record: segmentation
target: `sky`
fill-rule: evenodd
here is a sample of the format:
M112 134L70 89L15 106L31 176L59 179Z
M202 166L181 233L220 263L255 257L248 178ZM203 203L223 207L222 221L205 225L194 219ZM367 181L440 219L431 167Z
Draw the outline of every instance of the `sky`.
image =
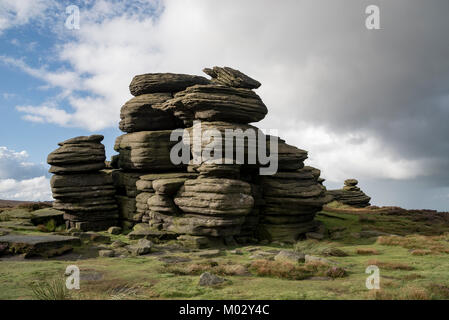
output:
M114 154L113 145L116 137L122 134L118 128L120 108L131 96L127 87L134 75L151 72L170 72L202 75L203 67L229 66L240 70L263 83L257 91L270 112L257 126L264 129L276 129L286 142L309 151L307 164L320 169L329 189L340 188L346 178L357 178L363 191L372 197L372 204L401 206L407 208L449 210L449 25L447 0L344 0L288 0L276 1L254 0L130 0L69 1L39 0L0 0L0 199L51 200L46 156L63 140L80 135L103 134L108 157ZM380 8L380 30L367 30L365 8L374 4ZM65 10L73 4L79 9L79 28L68 28L66 22L72 12Z

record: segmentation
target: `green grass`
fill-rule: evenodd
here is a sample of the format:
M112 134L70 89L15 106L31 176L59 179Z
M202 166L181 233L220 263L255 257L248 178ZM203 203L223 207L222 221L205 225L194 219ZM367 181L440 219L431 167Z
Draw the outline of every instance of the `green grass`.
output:
M170 256L180 256L190 258L189 262L169 264L160 261L157 255L151 256L120 258L93 258L74 261L48 260L0 261L0 299L34 299L35 295L30 287L30 283L43 282L63 275L67 266L73 264L80 267L81 275L102 274L101 279L81 278L81 290L70 291L70 298L75 299L297 299L449 299L449 249L449 236L422 236L428 232L435 234L441 231L445 226L430 230L425 226L404 217L374 215L367 219L360 219L360 215L327 212L317 218L329 229L340 229L342 237L338 240L326 239L322 241L310 240L301 241L294 246L281 247L272 245L260 246L257 250L289 249L324 257L347 271L347 276L330 280L315 279L293 280L285 279L283 272L273 272L277 265L270 263L263 265L269 271L262 273L250 267L255 262L250 257L253 253L246 247L241 248L243 255L232 254L228 251L222 256L210 259L198 258L189 253L169 253ZM418 227L420 235L410 235L406 237L386 237L367 239L358 238L353 235L363 230L375 230L397 234L404 234L404 227L407 232ZM381 290L366 290L365 282L368 275L365 271L366 267L376 262L380 267ZM213 272L225 278L226 282L215 287L198 287L199 274L204 271ZM337 248L348 254L343 257L327 256L321 255L326 248ZM250 273L233 273L233 266L240 266ZM125 242L130 242L124 235L111 236L112 241L119 239ZM324 269L320 269L312 276L324 276ZM429 250L422 254L413 254L414 250ZM81 253L85 250L85 245L74 250Z

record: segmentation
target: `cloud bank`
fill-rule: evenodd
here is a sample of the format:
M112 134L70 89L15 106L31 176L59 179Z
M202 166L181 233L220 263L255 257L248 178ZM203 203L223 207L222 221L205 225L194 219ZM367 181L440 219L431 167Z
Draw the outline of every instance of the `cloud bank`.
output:
M258 91L269 109L269 115L257 126L278 129L288 142L310 151L310 163L320 168L324 177L332 184L340 184L344 178L355 177L369 185L376 180L414 181L416 189L424 188L431 194L433 188L444 188L449 185L449 149L447 125L449 116L449 42L445 41L449 27L449 2L444 0L346 1L344 5L335 1L235 1L185 0L120 2L103 0L95 2L87 1L81 7L81 30L64 30L68 38L57 46L55 58L66 66L58 69L30 67L24 60L2 56L0 60L41 80L49 86L60 89L61 94L43 105L16 106L28 121L81 127L95 132L118 124L120 107L130 96L127 88L133 75L148 72L174 72L200 74L203 67L227 65L241 70L261 82L262 86ZM365 7L377 3L381 9L381 30L371 31L365 28ZM449 208L449 200L441 200L439 206ZM409 199L404 204L419 206L419 202Z
M29 200L52 200L47 169L43 164L35 164L27 161L28 155L26 151L17 152L2 146L0 149L0 199Z

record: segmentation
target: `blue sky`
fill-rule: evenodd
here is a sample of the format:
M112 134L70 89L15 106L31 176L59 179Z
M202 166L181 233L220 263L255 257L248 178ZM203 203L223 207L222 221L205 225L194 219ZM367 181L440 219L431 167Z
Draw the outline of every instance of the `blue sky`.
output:
M100 1L2 0L0 8L0 105L2 114L0 129L0 198L35 200L50 199L46 155L57 147L57 142L79 135L103 134L108 157L112 156L114 139L122 133L118 129L120 107L131 97L127 87L134 75L149 72L171 72L200 74L203 67L227 65L241 70L263 83L258 91L270 112L257 126L267 129L276 129L287 142L309 151L308 164L320 168L329 188L340 187L344 179L356 177L360 185L373 199L373 204L449 210L449 134L447 128L449 117L449 45L446 40L449 23L445 17L449 4L446 0L432 0L424 3L416 0L381 1L349 0L343 5L337 1L284 0L282 4L272 1L165 0ZM374 31L365 29L365 7L376 3L381 9L381 30ZM65 27L67 5L77 5L80 11L80 30L70 30Z

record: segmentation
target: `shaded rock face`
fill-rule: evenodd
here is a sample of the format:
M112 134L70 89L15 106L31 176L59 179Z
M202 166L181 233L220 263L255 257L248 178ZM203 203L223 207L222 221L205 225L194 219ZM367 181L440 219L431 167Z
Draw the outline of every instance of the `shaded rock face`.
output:
M262 235L270 240L289 242L295 242L303 234L314 230L317 227L313 220L316 213L321 210L323 205L331 199L326 193L325 187L321 185L318 180L320 172L316 169L311 167L305 167L296 171L288 172L279 172L272 176L267 176L262 178L263 198L265 202L260 224Z
M258 128L249 124L263 119L269 110L255 91L262 84L237 70L227 67L214 67L202 70L212 79L191 75L167 73L151 73L135 76L130 85L130 91L135 97L124 104L121 110L120 129L126 133L116 138L114 149L119 153L112 158L107 170L99 171L104 168L104 152L100 137L81 137L65 141L59 150L49 156L55 176L52 180L56 207L64 210L67 220L77 222L102 222L118 218L124 228L146 224L145 236L156 235L161 239L163 234L181 239L185 242L209 242L223 241L228 244L239 242L252 242L255 238L290 242L315 229L314 217L328 199L319 170L303 166L308 152L288 144L279 137L266 135ZM171 152L180 140L170 141L173 129L184 129L183 138L190 138L190 145L182 149L187 155L180 164L171 161ZM260 171L270 165L259 157L262 151L277 163L277 173L270 176L261 176ZM211 132L218 133L205 139L203 134ZM208 153L214 160L203 158Z
M49 171L54 174L50 182L54 200L53 207L64 212L64 217L67 227L73 227L83 230L103 230L115 224L118 218L118 213L115 195L116 191L111 176L101 171L105 166L105 150L101 142L104 136L94 135L87 137L78 137L59 143L60 147L48 156L48 163L52 165Z
M182 122L171 114L157 108L156 105L164 102L173 96L169 93L154 93L152 94L145 94L133 98L127 102L125 104L121 109L120 116L121 120L119 124L120 131L121 130L128 133L141 131L160 130L175 129L182 126Z
M358 186L357 188L358 181L355 179L348 179L344 181L344 185L342 189L333 190L329 190L328 193L332 198L332 199L351 206L361 208L369 206L371 198L364 193Z

